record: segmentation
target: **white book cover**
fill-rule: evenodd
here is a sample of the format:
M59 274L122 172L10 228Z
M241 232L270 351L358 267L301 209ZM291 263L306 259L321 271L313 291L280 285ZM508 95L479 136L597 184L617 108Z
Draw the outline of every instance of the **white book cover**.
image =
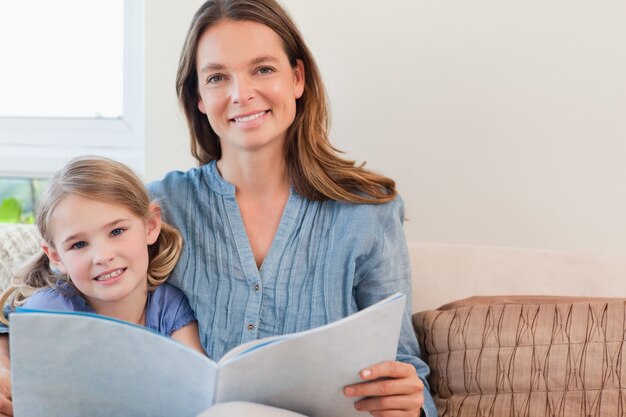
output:
M10 315L10 350L14 413L16 417L124 416L143 417L194 417L219 402L234 401L250 401L294 411L313 417L364 417L352 407L356 399L343 396L343 387L360 381L359 371L374 364L395 359L406 298L403 294L397 293L352 315L324 326L301 332L261 339L236 347L216 362L171 339L139 326L93 314L68 312L51 312L22 309Z

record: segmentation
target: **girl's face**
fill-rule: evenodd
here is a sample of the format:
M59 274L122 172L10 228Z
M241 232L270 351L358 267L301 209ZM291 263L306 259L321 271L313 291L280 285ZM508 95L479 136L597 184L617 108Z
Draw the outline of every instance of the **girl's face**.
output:
M223 20L213 25L202 34L198 44L196 66L199 79L199 110L206 115L213 129L219 137L223 155L251 151L273 145L282 147L288 129L294 120L296 112L296 100L302 96L304 89L304 67L300 60L294 69L290 64L279 36L267 26L256 22Z
M121 206L70 195L60 202L51 216L51 230L54 242L41 244L52 264L69 276L75 286L84 296L96 312L116 307L115 303L145 302L147 292L148 246L155 242L160 232L161 221L158 206L151 207L152 215L146 221Z

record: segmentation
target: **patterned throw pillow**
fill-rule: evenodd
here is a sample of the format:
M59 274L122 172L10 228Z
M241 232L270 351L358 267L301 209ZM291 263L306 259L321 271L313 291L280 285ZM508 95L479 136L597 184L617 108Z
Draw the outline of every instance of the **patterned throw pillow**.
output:
M40 243L41 239L36 227L33 225L11 224L0 223L0 291L4 290L10 281L11 273L23 262L35 253L41 250Z
M626 416L626 325L626 299L605 298L504 296L500 297L476 297L449 304L437 310L415 313L413 323L425 357L431 368L430 385L441 417L541 417Z

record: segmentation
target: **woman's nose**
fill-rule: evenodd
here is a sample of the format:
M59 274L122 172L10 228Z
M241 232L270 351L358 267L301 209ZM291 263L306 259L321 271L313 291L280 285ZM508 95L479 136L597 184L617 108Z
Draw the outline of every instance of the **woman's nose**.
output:
M254 89L251 80L243 76L233 78L231 85L231 99L234 104L244 104L249 101L254 97Z

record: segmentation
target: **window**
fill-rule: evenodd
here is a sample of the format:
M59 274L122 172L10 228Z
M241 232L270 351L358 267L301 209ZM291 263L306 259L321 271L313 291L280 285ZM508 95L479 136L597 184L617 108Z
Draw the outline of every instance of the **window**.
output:
M27 178L47 178L72 157L83 154L95 154L112 157L129 165L139 173L143 172L144 137L143 117L143 0L24 0L17 2L5 2L0 15L0 51L3 61L0 80L0 177Z

